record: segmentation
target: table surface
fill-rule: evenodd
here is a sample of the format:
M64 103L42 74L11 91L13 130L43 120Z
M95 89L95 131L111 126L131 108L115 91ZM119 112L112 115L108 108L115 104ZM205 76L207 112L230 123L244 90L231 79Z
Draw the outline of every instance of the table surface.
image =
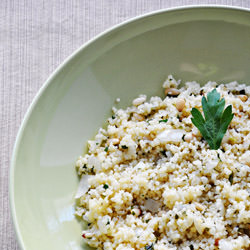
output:
M238 6L250 8L250 0L179 0L38 0L34 1L30 0L2 0L0 3L0 45L0 248L4 250L14 250L19 249L11 220L8 195L8 187L10 163L10 159L16 135L19 127L26 111L36 93L48 77L63 60L84 43L99 33L114 25L132 17L155 10L172 7L186 5L218 4Z

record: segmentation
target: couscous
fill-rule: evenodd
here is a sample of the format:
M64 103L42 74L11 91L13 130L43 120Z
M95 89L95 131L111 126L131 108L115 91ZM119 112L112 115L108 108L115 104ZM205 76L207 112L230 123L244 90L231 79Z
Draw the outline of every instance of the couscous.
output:
M77 194L77 205L76 214L86 222L87 229L83 231L82 236L90 246L106 250L135 250L139 249L156 250L172 250L176 249L191 250L199 249L206 250L212 249L235 250L250 249L250 97L250 87L233 82L218 85L214 82L209 82L203 86L195 82L188 82L179 87L180 82L169 76L163 84L166 97L163 99L157 96L148 99L144 94L134 99L131 106L125 109L113 108L113 115L108 120L107 128L101 128L93 140L88 141L88 153L78 158L76 165L78 173L81 177L80 187ZM230 105L234 116L228 117L228 125L216 149L211 148L211 143L194 124L192 113L194 108L202 113L202 96L206 97L214 88L225 101L226 106Z

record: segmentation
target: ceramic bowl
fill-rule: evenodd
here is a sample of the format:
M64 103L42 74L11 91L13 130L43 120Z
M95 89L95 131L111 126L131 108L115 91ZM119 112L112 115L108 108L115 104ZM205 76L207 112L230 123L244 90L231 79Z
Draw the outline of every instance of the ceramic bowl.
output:
M247 10L215 6L180 8L155 12L128 21L105 32L82 47L66 60L52 75L44 85L32 103L25 117L17 137L12 160L10 179L10 197L13 219L20 246L23 250L72 250L88 249L81 236L81 224L74 218L74 197L78 184L78 179L74 166L77 157L85 152L87 139L91 139L109 115L114 102L117 97L121 98L120 106L125 108L138 94L157 95L162 93L161 86L167 75L172 74L177 78L185 81L194 80L204 83L209 80L215 80L219 82L227 82L235 79L241 82L250 82L250 14Z

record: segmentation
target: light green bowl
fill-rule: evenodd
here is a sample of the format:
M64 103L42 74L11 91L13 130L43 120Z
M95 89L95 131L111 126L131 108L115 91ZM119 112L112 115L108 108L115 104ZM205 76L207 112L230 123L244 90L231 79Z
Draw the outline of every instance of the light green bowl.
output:
M108 116L116 98L121 97L120 106L125 106L140 93L154 95L162 93L161 85L166 76L171 73L177 77L186 80L196 80L204 83L208 80L215 80L219 82L235 80L250 82L250 13L246 10L212 6L204 7L181 8L156 12L124 23L104 33L81 48L63 63L46 82L31 105L26 115L17 137L12 160L10 180L10 196L13 219L17 235L21 248L27 250L45 250L88 249L81 238L81 226L74 216L74 197L78 184L78 179L74 168L74 164L78 156L83 153L86 146L86 141L92 137Z

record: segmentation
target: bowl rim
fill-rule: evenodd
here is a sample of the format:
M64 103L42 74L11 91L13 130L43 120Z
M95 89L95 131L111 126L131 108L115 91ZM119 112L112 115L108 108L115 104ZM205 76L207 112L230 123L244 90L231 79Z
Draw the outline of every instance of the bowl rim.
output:
M117 29L144 18L164 13L183 10L192 9L200 9L204 8L211 9L223 9L236 10L249 13L250 9L245 7L229 5L213 4L201 4L199 5L193 4L189 5L186 5L161 9L148 12L139 15L128 19L110 27L105 30L84 43L77 49L62 61L50 75L40 88L30 104L23 118L20 126L17 133L11 156L10 164L9 181L9 202L11 213L11 218L15 233L18 245L22 250L28 250L24 243L22 234L17 221L16 209L15 205L14 194L14 179L16 164L16 160L19 149L20 144L23 134L24 130L33 110L44 91L53 80L70 61L75 58L78 54L86 49L93 43L100 38L106 35L111 33Z

